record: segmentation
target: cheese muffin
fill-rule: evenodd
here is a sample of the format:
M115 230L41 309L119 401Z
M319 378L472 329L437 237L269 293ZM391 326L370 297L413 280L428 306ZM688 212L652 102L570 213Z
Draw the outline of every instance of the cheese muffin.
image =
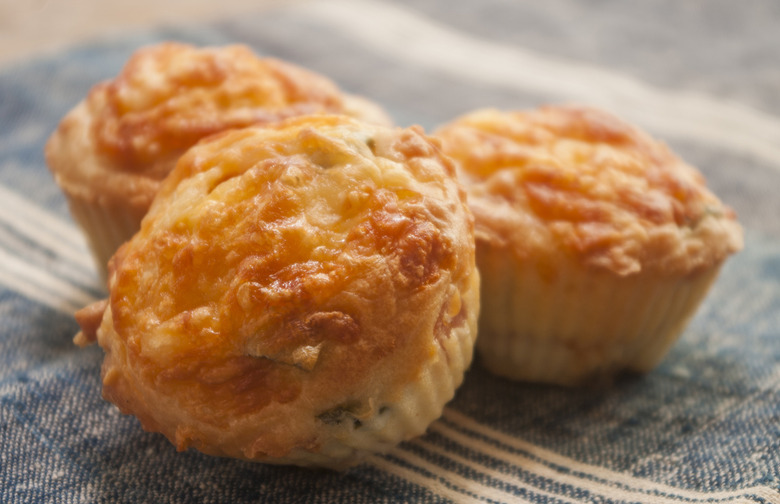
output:
M646 372L656 366L689 321L727 257L742 248L742 232L733 212L706 188L702 174L675 156L668 147L634 127L600 110L571 106L553 106L531 111L479 110L456 119L437 130L445 152L455 159L476 221L477 260L482 278L482 310L478 351L485 366L497 374L519 380L573 385L614 376L621 371Z
M270 58L260 58L244 45L203 48L172 42L142 48L134 54L115 78L95 85L85 99L66 115L48 141L45 151L48 165L67 198L74 219L84 230L101 276L105 277L107 261L119 246L136 232L161 182L184 151L206 136L228 129L278 121L296 115L319 113L334 113L351 115L370 122L389 125L390 121L379 106L365 99L344 94L329 79L294 65Z
M76 314L82 329L75 341L84 345L96 339L106 353L102 371L105 397L125 413L137 416L147 430L161 432L181 451L191 446L205 453L271 463L342 467L424 432L455 393L472 358L479 307L479 276L476 268L472 217L450 161L419 128L397 129L371 125L343 116L314 116L291 119L276 125L235 130L205 140L186 153L162 186L140 230L110 261L109 298Z

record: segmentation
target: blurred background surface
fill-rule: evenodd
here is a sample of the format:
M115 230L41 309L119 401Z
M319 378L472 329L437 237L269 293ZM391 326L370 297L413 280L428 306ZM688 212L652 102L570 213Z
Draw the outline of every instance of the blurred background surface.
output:
M191 0L36 0L0 0L0 64L21 60L40 52L50 52L93 39L115 36L156 25L179 25L217 20L247 13L255 13L274 5L289 3L293 0Z

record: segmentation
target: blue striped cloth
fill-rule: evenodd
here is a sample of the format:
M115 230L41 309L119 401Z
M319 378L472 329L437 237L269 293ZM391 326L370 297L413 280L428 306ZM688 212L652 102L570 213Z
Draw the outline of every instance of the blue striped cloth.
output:
M0 502L335 502L733 503L746 502L780 503L780 62L780 4L774 0L730 1L553 0L549 1L331 0L287 3L256 14L195 27L164 27L78 47L0 70ZM96 81L113 76L139 45L172 39L199 44L247 43L259 53L289 60L330 76L345 90L371 97L385 106L399 124L419 124L428 129L476 107L527 108L546 103L580 102L603 107L665 139L683 158L702 169L715 192L738 211L747 233L745 250L731 259L690 326L659 368L644 377L621 380L612 387L582 390L513 383L488 375L476 360L458 394L425 435L343 473L263 465L209 457L193 451L179 453L159 435L143 432L139 423L100 398L100 348L77 349L70 341L77 328L71 312L102 294L83 241L67 213L65 202L46 169L41 148L60 118Z

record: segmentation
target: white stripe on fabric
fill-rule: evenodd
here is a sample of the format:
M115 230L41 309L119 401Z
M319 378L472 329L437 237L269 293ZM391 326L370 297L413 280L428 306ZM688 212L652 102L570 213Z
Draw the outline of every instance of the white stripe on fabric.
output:
M435 473L423 474L416 470L399 465L385 458L378 456L371 456L366 459L366 462L385 472L422 487L426 488L436 495L453 501L459 503L473 503L486 502L488 499L480 498L477 494L465 492L463 489L456 489L451 485L447 485L442 478L436 478Z
M88 289L98 290L97 272L90 272L78 267L74 267L72 263L59 256L56 251L45 249L35 242L31 244L28 236L23 236L9 229L2 220L3 215L0 215L0 247L5 249L7 253L23 260L29 264L36 264L41 268L47 270L52 275Z
M95 296L63 280L52 275L46 271L31 265L19 258L8 254L4 249L0 248L0 282L9 288L33 300L53 309L70 315L77 310L95 301Z
M45 248L68 260L74 265L88 271L93 269L92 260L82 236L78 229L67 221L54 216L42 208L28 201L18 194L0 184L0 220L17 232Z
M91 286L98 280L94 273L90 255L78 229L68 222L53 215L9 189L0 184L0 222L25 239L50 252L57 265L33 264L29 257L15 255L5 248L0 248L0 283L32 300L68 315L96 300L94 295L76 285Z
M462 433L439 422L433 424L431 430L437 431L451 440L468 448L525 469L529 463L533 464L533 472L563 482L567 482L594 493L644 502L734 502L754 495L770 502L780 502L780 494L771 488L762 486L750 487L732 491L700 491L681 489L584 463L574 460L484 425L450 408L446 408L443 417L449 422L469 433Z
M421 437L411 442L430 453L450 460L474 472L482 477L486 476L496 481L500 486L514 486L522 488L535 495L542 496L549 499L558 500L572 499L572 497L554 493L533 484L515 475L510 474L500 469L486 467L478 462L448 451L444 448L433 443L426 441ZM556 478L550 478L530 465L539 463L528 461L519 466L519 470L526 473L531 477L535 475L544 478L548 478L548 482L563 485L571 485L574 491L584 489L576 482L566 481ZM433 430L441 426L441 422L435 422L431 428ZM608 498L619 498L622 496L609 494ZM458 442L455 436L447 436L451 440ZM488 456L493 455L488 452L480 452ZM494 485L489 488L499 488ZM634 500L636 495L631 496Z
M526 502L535 502L505 492L500 489L487 485L480 480L466 477L455 472L429 462L422 458L399 447L385 456L370 456L367 461L378 468L411 482L429 489L434 493L458 503L473 502L505 503ZM567 502L559 498L548 494L544 496L559 501ZM394 462L391 458L398 458L402 463ZM529 490L536 494L544 494L544 492Z
M654 503L660 504L679 503L681 498L661 496L653 492L630 490L623 488L618 484L581 477L573 474L566 465L560 470L553 468L549 463L516 453L506 452L447 426L441 422L436 422L431 426L430 430L438 433L463 447L502 462L518 471L526 473L531 477L536 477L570 487L574 490L578 489L591 495L589 499L601 497L605 498L623 500L631 502L641 499L645 500L652 499ZM437 451L448 457L456 459L462 464L467 465L478 471L482 470L479 462L452 453L448 453L443 449L429 443L429 450ZM494 470L490 475L509 484L515 484L522 481L518 476Z
M496 85L559 97L568 102L575 101L605 108L660 135L705 142L758 157L770 163L773 168L780 169L780 122L772 116L738 103L714 98L693 92L656 89L631 77L594 66L535 53L516 47L479 39L434 22L411 11L389 3L372 0L332 0L327 2L311 1L294 6L295 14L336 27L338 32L391 58L448 74L460 79L483 84Z

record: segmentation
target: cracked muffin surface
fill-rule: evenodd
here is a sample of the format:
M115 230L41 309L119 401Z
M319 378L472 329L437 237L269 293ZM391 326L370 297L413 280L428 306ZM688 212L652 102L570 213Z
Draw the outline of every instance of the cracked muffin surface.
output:
M191 446L208 453L270 462L333 466L349 465L368 452L380 451L424 431L455 392L471 359L479 307L472 218L450 162L419 128L397 129L373 126L342 116L316 116L291 119L274 126L248 128L219 135L186 152L164 183L138 234L118 251L110 263L109 300L81 311L82 343L95 338L107 353L103 369L104 395L124 411L138 416L146 429L162 432L181 449Z
M166 42L137 49L114 78L96 84L82 101L65 116L46 144L47 162L57 182L68 198L74 218L85 229L100 272L104 274L108 259L138 228L161 183L184 152L202 139L225 130L276 122L293 116L326 113L350 115L372 123L389 125L391 121L378 104L346 93L327 77L279 59L258 56L247 46L198 47L176 42Z
M588 107L550 106L528 111L478 110L455 119L436 131L446 153L454 159L475 218L477 259L482 279L482 306L478 346L486 366L498 374L516 379L572 385L612 378L621 372L647 372L657 365L691 318L727 258L742 247L742 230L733 211L710 191L701 172L681 160L666 145L609 113Z
M520 258L543 252L554 254L561 251L592 267L627 275L651 268L661 274L683 274L712 267L741 247L741 230L732 209L725 205L708 189L701 173L680 159L666 145L613 115L593 108L570 106L550 106L531 111L480 110L466 115L441 128L436 134L444 139L447 153L459 162L461 176L470 194L470 203L477 219L478 239L507 247Z

